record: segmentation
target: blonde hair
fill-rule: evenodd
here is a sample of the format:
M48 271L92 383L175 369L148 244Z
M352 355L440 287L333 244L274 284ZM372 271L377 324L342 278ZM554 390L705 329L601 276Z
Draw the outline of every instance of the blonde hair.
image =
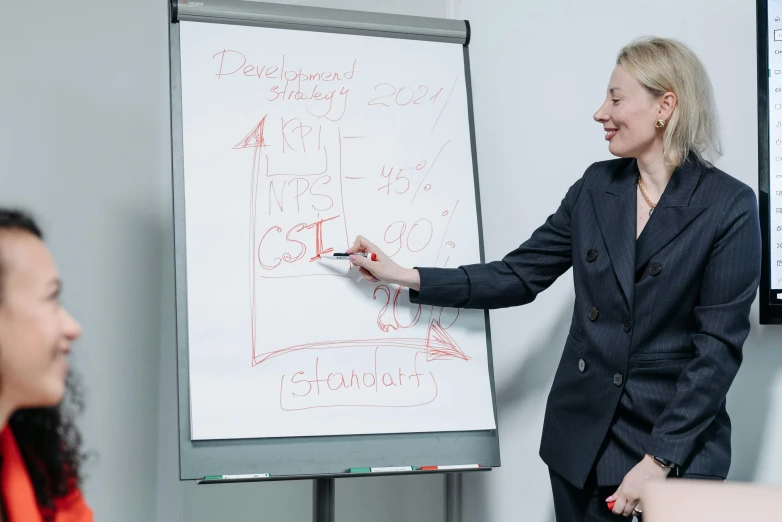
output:
M674 93L677 99L675 108L663 131L664 154L666 163L678 166L693 152L704 165L711 166L711 161L722 155L722 146L719 134L719 121L711 83L703 65L696 55L686 46L677 40L655 37L643 37L631 42L620 51L616 63L621 66L638 81L656 99L668 92Z

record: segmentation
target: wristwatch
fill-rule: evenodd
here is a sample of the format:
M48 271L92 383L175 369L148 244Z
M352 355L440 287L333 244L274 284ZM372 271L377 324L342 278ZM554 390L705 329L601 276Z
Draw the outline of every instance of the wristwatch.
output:
M654 460L660 464L662 466L667 468L671 468L675 466L675 464L671 461L657 456L653 456Z
M674 470L676 469L676 465L675 463L671 461L657 456L653 456L653 459L660 465L665 468L666 468Z

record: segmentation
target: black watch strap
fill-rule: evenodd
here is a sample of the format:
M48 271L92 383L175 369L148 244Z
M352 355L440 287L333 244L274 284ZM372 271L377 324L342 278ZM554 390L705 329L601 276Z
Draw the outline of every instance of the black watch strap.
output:
M675 468L676 464L669 460L660 457L654 456L653 457L658 463L664 467L671 468Z

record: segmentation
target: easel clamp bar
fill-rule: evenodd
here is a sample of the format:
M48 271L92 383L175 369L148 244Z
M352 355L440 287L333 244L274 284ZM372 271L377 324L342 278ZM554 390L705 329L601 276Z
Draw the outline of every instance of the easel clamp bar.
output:
M468 42L469 36L468 24L462 20L453 20L314 7L307 7L239 0L171 0L171 22L189 21L241 25L249 25L302 30L317 30L327 32L349 33L450 42L464 45Z

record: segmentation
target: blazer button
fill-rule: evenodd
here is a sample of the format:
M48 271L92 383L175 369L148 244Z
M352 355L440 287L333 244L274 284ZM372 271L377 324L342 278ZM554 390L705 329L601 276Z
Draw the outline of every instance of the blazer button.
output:
M591 321L595 321L598 317L599 316L599 312L597 308L593 306L593 307L590 308L589 313L589 318Z
M630 318L626 318L623 323L623 328L625 332L629 332L631 330L632 326L632 322Z
M616 373L613 378L613 384L618 387L622 386L623 381L623 377L620 373Z
M582 373L585 371L585 363L584 359L579 359L578 364L579 371Z
M586 254L586 261L591 263L592 262L597 258L598 254L597 250L593 249L590 249Z
M663 266L659 263L656 262L649 265L649 274L653 276L657 276L661 271Z

